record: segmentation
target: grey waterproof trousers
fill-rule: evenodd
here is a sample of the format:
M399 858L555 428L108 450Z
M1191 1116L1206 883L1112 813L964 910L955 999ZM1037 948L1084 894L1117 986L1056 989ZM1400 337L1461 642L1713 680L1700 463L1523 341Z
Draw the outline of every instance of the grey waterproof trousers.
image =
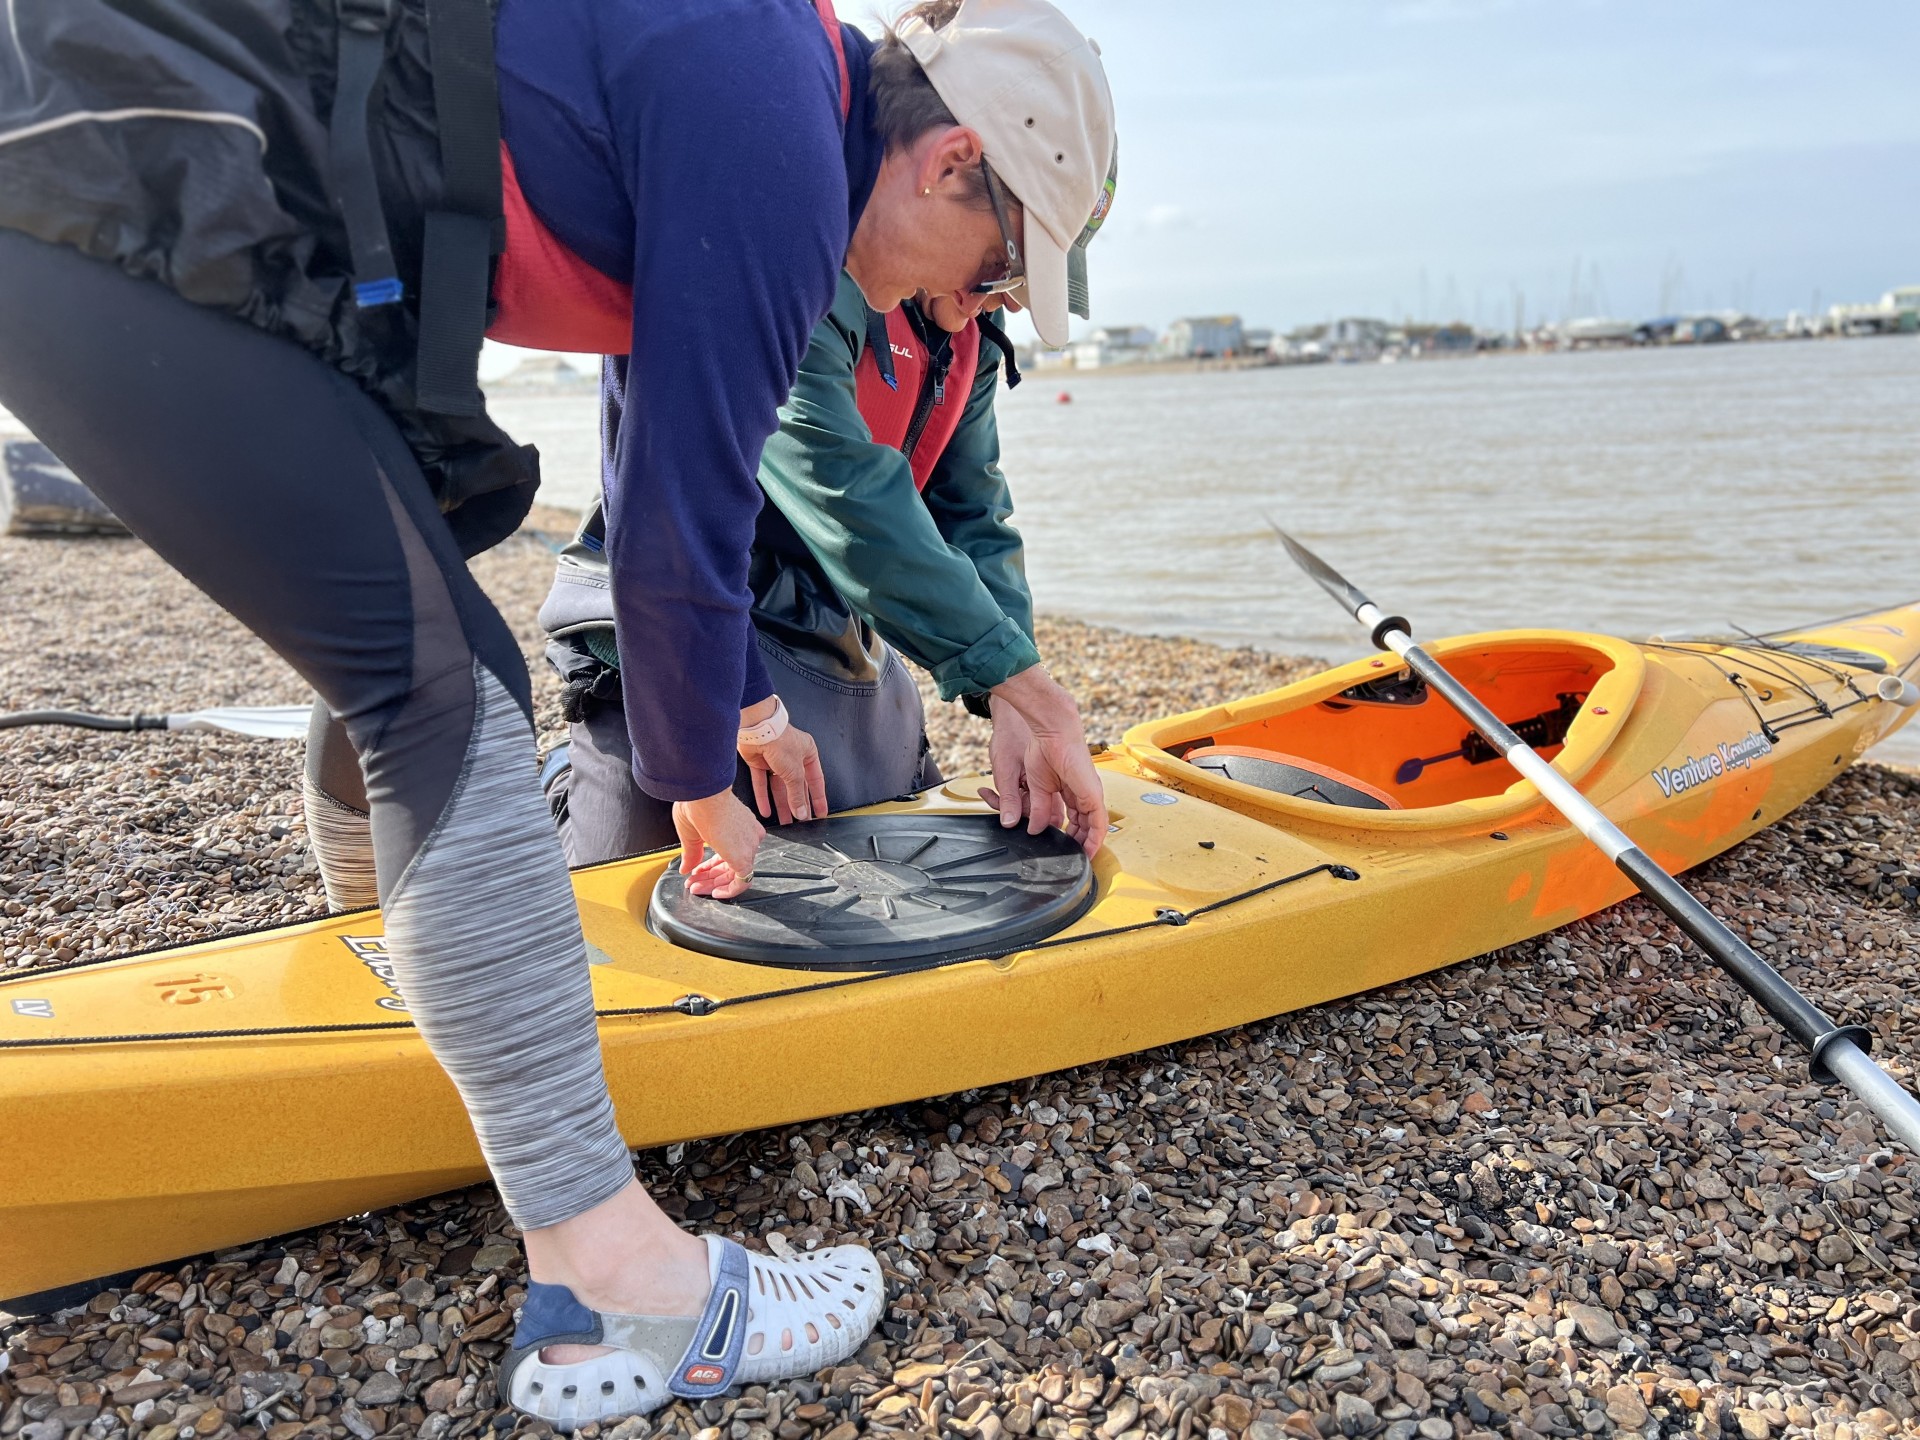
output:
M758 640L769 673L794 725L811 734L819 748L830 810L843 810L887 800L939 783L941 776L926 744L922 701L907 667L889 647L877 683L847 682L810 667L763 634ZM616 699L589 702L588 712L571 726L571 767L552 782L547 797L560 828L570 864L580 867L676 844L670 805L644 793L633 780L632 750L624 712ZM734 787L745 803L754 806L750 775L742 763Z

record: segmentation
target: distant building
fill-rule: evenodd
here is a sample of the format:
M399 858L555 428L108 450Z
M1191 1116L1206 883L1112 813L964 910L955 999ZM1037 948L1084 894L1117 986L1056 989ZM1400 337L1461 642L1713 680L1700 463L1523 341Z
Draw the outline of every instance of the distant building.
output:
M1177 320L1169 327L1162 347L1168 355L1183 358L1197 358L1244 354L1246 343L1241 319L1237 314L1201 317L1188 317Z
M1319 363L1330 359L1323 341L1327 326L1312 325L1300 327L1283 335L1276 336L1269 345L1269 354L1281 364Z
M1405 330L1404 341L1410 354L1415 357L1427 356L1469 354L1477 348L1475 333L1470 325L1459 322L1434 325L1409 325Z
M1712 318L1717 319L1726 330L1728 339L1736 341L1746 340L1764 336L1769 333L1769 321L1734 308L1713 312Z
M1895 320L1892 328L1900 333L1913 333L1920 328L1920 285L1896 287L1883 295L1881 305L1894 311Z
M1844 304L1831 306L1828 313L1827 328L1836 333L1852 336L1897 333L1911 333L1920 328L1920 285L1896 287L1884 293L1877 304Z
M1393 334L1393 328L1384 321L1363 317L1346 317L1328 324L1321 339L1322 348L1333 359L1346 361L1376 359L1389 343Z
M1260 327L1243 329L1243 341L1245 353L1256 355L1264 355L1272 350L1275 332L1271 327Z
M1724 342L1734 338L1727 324L1717 316L1702 315L1683 318L1675 327L1672 333L1672 342L1676 344L1706 344Z
M522 361L511 371L493 384L507 387L548 388L578 388L598 384L598 376L579 369L560 356L547 355L531 357Z
M1100 326L1070 347L1075 368L1090 369L1142 362L1150 357L1155 337L1151 328L1143 325Z
M1898 318L1885 312L1877 305L1853 304L1835 304L1828 309L1827 328L1833 333L1850 336L1879 334L1890 328L1889 322Z
M1642 328L1637 322L1601 317L1585 317L1566 322L1561 328L1564 341L1569 347L1576 349L1644 343Z

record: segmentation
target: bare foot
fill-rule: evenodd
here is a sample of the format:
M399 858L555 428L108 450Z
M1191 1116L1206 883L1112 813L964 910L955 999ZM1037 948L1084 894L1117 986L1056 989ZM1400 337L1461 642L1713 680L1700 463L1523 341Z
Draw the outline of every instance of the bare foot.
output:
M696 1318L703 1312L710 1290L708 1248L703 1240L681 1229L660 1210L636 1180L605 1202L559 1225L527 1231L524 1237L531 1277L543 1283L567 1286L582 1303L603 1312ZM549 1363L568 1364L607 1353L607 1347L570 1344L545 1347L540 1357Z

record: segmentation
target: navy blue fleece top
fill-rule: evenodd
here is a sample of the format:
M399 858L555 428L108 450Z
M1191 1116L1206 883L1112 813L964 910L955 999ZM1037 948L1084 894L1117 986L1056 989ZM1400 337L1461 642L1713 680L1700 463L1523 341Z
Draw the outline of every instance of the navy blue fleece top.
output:
M841 27L853 102L843 136L837 58L811 0L501 0L496 29L503 134L528 205L556 237L594 268L634 289L631 349L603 442L607 541L626 714L635 742L635 780L660 800L696 799L731 787L739 709L773 693L749 624L748 562L761 495L755 472L814 330L831 306L850 236L875 182L882 152L866 87L871 44L852 27Z

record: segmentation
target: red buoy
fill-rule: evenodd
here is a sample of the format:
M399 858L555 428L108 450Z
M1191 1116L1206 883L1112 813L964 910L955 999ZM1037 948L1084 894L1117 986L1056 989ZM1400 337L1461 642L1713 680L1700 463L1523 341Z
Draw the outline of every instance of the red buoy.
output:
M1062 404L1067 404L1072 402L1072 394L1064 390L1057 394L1057 403Z

